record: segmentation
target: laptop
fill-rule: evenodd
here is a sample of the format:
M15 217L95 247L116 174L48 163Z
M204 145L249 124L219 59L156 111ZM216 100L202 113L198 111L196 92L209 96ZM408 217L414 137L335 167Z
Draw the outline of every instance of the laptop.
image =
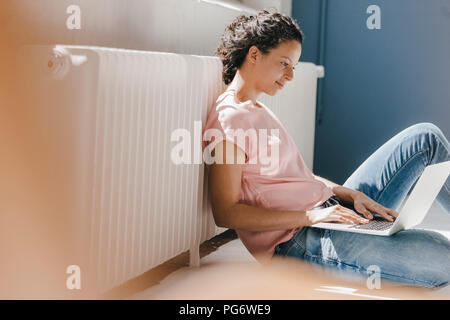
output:
M312 227L328 229L385 236L391 235L403 230L410 229L422 222L447 179L450 173L450 161L427 166L420 177L399 213L398 217L392 223L377 215L373 215L373 220L366 224L354 224L354 225L338 223L318 223L311 226Z

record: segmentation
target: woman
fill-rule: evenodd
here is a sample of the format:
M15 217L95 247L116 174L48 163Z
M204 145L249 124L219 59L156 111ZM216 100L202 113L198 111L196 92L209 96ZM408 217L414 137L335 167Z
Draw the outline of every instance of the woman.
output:
M262 263L266 263L275 255L297 258L318 264L363 275L375 265L379 268L381 278L424 287L439 287L447 284L450 276L450 242L438 233L421 230L409 230L387 237L313 228L313 224L321 222L354 223L368 223L375 213L392 222L398 215L397 210L427 165L450 160L450 144L439 128L427 122L409 127L388 141L366 160L341 186L313 174L305 164L293 141L275 115L256 98L263 92L273 97L289 81L293 79L295 66L300 59L304 35L297 24L288 16L263 10L255 16L240 15L225 30L215 54L223 61L223 80L228 86L208 115L203 141L216 161L209 166L209 188L215 221L218 226L235 229L241 240L252 255ZM277 165L267 168L262 165L264 156L257 152L262 140L270 155L278 152ZM448 180L436 200L450 213L450 183ZM277 134L261 134L262 130L277 129ZM241 137L235 134L241 129ZM213 140L211 131L215 132Z

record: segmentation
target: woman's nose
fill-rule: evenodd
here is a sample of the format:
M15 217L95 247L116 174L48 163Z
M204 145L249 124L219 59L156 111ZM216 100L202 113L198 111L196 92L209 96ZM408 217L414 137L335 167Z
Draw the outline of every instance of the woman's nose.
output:
M294 77L294 75L293 68L289 68L287 72L285 73L285 77L287 81L291 81Z

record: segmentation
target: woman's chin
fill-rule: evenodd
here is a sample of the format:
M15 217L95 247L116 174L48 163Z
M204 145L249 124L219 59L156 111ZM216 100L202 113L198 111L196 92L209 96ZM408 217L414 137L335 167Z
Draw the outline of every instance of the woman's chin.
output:
M272 89L272 88L269 90L265 90L264 93L270 96L275 96L278 92L281 89L276 88Z

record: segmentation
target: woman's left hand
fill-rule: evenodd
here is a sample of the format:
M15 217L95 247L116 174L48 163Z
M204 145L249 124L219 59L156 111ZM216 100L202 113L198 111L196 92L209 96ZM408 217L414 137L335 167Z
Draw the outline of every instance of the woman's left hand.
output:
M369 197L363 193L359 191L355 191L350 195L353 200L353 205L355 209L360 213L364 215L368 219L373 219L371 212L377 213L387 220L389 221L393 221L392 217L397 218L399 214L395 210L385 207L373 200Z

